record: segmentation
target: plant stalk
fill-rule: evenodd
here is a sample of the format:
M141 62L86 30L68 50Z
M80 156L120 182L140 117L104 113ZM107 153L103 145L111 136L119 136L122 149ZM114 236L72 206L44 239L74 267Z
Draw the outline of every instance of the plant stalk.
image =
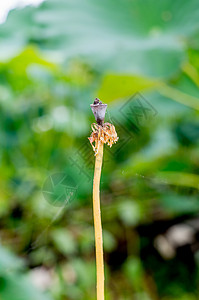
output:
M100 199L100 181L102 164L103 156L103 144L104 143L99 140L99 144L98 153L96 154L95 163L94 177L93 186L93 209L94 221L95 237L96 259L97 282L97 300L104 300L104 270L103 251L103 247L102 226L101 220Z

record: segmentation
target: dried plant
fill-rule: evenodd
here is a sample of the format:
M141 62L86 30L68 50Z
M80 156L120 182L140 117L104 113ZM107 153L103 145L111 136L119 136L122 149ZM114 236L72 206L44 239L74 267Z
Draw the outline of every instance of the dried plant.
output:
M103 156L103 145L107 144L111 147L118 139L116 131L114 125L108 123L104 123L105 114L107 106L107 104L102 104L99 99L96 98L94 102L91 106L93 112L97 123L93 123L91 126L92 130L91 136L88 138L92 146L95 153L95 165L93 185L93 211L94 219L95 239L96 257L97 279L97 300L104 300L104 272L103 249L102 226L101 220L100 199L100 181L102 164Z

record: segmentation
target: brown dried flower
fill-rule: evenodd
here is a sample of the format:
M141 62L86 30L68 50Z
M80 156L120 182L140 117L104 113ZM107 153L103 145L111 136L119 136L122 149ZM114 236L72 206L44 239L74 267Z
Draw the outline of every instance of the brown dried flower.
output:
M104 144L108 144L111 148L112 146L112 145L118 141L117 133L115 129L114 125L113 125L109 123L104 123L103 126L93 123L91 126L93 132L92 132L90 137L88 138L92 146L96 156L97 152L98 154L99 145L99 141L103 142Z

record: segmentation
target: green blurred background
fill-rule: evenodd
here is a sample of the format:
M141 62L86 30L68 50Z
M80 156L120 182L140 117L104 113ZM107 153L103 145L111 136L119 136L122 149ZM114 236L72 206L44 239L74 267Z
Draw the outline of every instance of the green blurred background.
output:
M91 133L91 124L94 120L90 106L96 96L109 105L105 120L114 124L119 136L119 142L110 149L106 145L101 182L101 198L106 278L105 284L106 300L199 300L199 200L198 196L199 178L199 8L198 0L100 0L47 0L37 7L29 6L11 11L4 23L0 25L0 162L0 300L74 300L78 299L89 300L95 299L95 261L92 204L92 183L94 154L87 138Z

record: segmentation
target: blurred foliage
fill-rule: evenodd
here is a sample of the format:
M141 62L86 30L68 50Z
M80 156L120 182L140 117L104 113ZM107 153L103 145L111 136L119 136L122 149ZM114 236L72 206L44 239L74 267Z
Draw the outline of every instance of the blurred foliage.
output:
M87 138L91 133L90 125L94 120L89 105L97 95L108 104L106 120L115 124L120 140L111 149L105 148L105 153L101 184L101 192L106 278L106 299L165 300L198 300L199 258L198 192L199 186L199 44L199 14L198 1L116 0L91 1L69 0L48 0L36 8L31 6L11 11L5 23L0 26L0 115L1 119L0 136L1 185L0 192L0 296L1 300L22 299L95 299L95 262L92 208L92 183L94 156Z

